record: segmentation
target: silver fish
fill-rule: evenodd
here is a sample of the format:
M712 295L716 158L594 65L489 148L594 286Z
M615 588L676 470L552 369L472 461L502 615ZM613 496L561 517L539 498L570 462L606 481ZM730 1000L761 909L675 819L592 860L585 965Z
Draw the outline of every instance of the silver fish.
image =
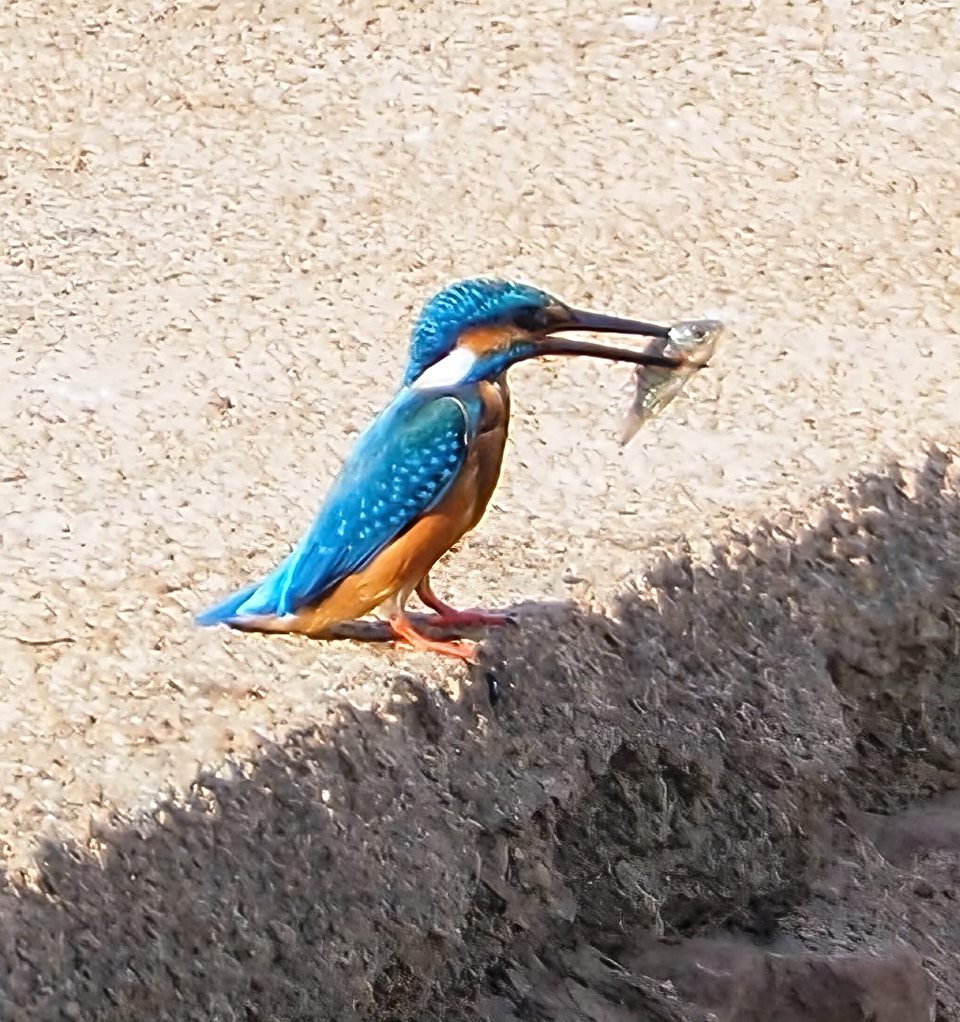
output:
M684 356L684 365L676 369L668 369L650 366L638 366L636 372L636 394L624 421L621 436L621 445L626 445L646 423L662 412L684 387L691 376L705 366L713 355L725 325L714 320L682 321L672 326L667 338L654 340L644 351L649 354Z

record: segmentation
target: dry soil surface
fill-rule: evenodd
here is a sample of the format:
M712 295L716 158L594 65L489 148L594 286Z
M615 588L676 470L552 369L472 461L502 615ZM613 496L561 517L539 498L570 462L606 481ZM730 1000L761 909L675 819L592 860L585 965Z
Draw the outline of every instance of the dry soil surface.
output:
M753 1019L782 995L778 1019L960 1019L960 811L945 793L957 787L960 695L957 667L960 504L950 446L958 440L960 13L953 2L698 3L630 8L607 2L316 4L13 0L0 8L0 841L7 872L0 903L0 1019L591 1019ZM307 525L340 458L398 384L409 326L420 302L448 279L479 274L525 278L580 306L665 320L717 315L730 329L715 365L624 452L615 441L632 374L585 361L527 365L514 371L515 416L503 479L486 520L441 566L436 582L457 604L519 607L521 627L485 640L480 668L469 670L380 644L321 643L193 628L192 612L271 567ZM485 679L492 670L504 698L491 708Z

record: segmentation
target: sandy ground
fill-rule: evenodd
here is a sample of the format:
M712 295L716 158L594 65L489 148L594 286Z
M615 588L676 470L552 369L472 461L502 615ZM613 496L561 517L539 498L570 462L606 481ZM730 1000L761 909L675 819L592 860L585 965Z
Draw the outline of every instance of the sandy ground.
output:
M480 274L526 278L576 305L663 320L716 315L730 326L722 353L663 419L622 452L615 438L632 377L627 369L569 361L525 366L513 372L516 412L503 480L486 520L440 568L435 583L459 605L509 606L569 601L601 615L685 544L695 564L762 519L817 517L825 489L843 487L857 472L921 466L932 442L956 440L960 411L958 318L960 17L953 3L693 4L630 9L613 3L452 4L134 3L17 1L0 10L0 660L0 840L13 885L36 885L38 840L86 840L95 821L138 813L232 757L242 760L294 732L379 706L403 679L452 691L469 677L461 668L383 646L319 643L194 629L191 613L274 565L307 524L340 457L398 384L410 322L421 301L449 279ZM572 650L578 640L540 622L536 640Z

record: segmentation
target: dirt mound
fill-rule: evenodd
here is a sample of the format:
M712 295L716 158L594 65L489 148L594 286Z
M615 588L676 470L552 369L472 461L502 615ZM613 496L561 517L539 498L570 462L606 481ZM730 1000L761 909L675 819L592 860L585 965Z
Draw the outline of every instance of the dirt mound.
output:
M485 662L458 704L404 676L376 711L345 710L335 725L314 727L255 757L197 777L190 799L165 801L149 819L96 829L87 847L49 843L29 885L9 876L2 907L8 1017L40 1018L626 1019L700 1019L688 997L725 1019L747 1020L730 989L784 998L784 1019L822 1019L829 990L834 1017L919 1019L932 1002L920 960L936 982L942 1019L957 1017L956 848L942 858L944 829L914 827L908 856L894 839L902 816L957 783L952 744L960 740L955 657L960 508L954 472L942 451L933 451L919 476L873 475L821 505L811 526L785 518L733 539L704 564L681 552L652 571L645 590L622 593L616 617L577 610L526 612L522 626L487 643ZM492 670L505 695L491 714L482 677ZM723 943L681 940L715 934L740 935L732 963ZM922 888L914 877L916 855L934 856L935 867ZM891 1016L894 990L905 1007Z

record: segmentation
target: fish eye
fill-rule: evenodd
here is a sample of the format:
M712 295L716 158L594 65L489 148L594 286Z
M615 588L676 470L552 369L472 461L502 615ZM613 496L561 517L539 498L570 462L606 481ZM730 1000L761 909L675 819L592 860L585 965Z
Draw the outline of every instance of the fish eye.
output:
M543 330L549 327L551 323L551 317L545 308L537 306L523 308L514 313L511 318L513 324L524 331L533 332Z

